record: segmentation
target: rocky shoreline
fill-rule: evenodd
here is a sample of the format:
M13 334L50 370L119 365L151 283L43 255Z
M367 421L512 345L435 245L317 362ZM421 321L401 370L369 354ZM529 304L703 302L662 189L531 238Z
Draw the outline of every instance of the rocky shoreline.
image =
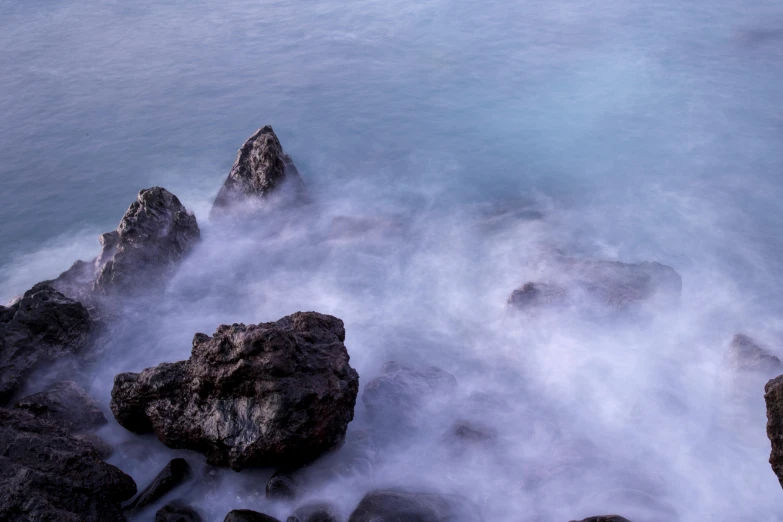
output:
M201 453L208 466L238 471L255 468L277 469L264 487L265 498L290 506L289 522L482 521L482 510L473 499L445 492L410 489L405 483L368 489L350 514L329 501L297 503L312 483L321 483L342 473L368 475L384 446L396 444L396 434L417 432L439 406L460 388L457 377L438 367L389 360L360 390L360 377L350 363L344 322L335 316L310 311L293 313L268 323L219 325L212 336L195 332L189 360L163 361L138 373L125 372L115 375L110 408L118 425L135 434L153 434L166 447ZM203 515L178 494L183 483L208 483L208 476L195 473L187 459L174 458L139 494L133 478L104 461L116 449L93 433L108 421L82 386L67 376L45 389L31 390L34 373L64 363L77 368L96 353L95 335L120 316L115 301L154 295L194 251L202 236L196 218L169 190L154 186L140 191L114 231L100 235L101 252L91 261L77 261L56 279L37 284L8 306L0 306L0 518L4 520L59 521L123 521L127 517L151 516L153 506L157 522L201 522ZM674 268L654 262L632 263L579 258L556 251L547 256L539 280L527 281L508 295L507 313L523 319L558 308L595 322L624 316L642 317L652 308L677 306L684 282ZM269 125L256 131L243 146L214 203L209 219L245 221L283 208L311 203L301 176ZM442 449L456 456L478 448L489 456L501 444L497 433L469 415L501 399L474 393L441 439ZM729 345L727 360L740 388L752 390L783 370L780 359L747 335L738 334ZM765 387L772 468L783 486L783 375L770 379ZM578 440L556 439L557 467L527 480L544 482L559 474L576 475L591 465L582 455L569 457ZM275 521L270 515L239 508L225 514L225 522ZM379 222L342 222L334 236L364 234ZM348 433L358 399L364 405L368 429ZM582 522L628 522L618 514L586 518ZM383 222L381 235L400 228Z

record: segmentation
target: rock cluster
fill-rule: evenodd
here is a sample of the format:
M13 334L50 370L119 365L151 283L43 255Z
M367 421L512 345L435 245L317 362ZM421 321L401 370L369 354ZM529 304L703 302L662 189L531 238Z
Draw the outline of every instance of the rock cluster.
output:
M192 354L190 360L163 364L140 372L116 375L110 407L121 426L137 433L154 432L163 443L171 447L192 449L206 454L209 464L228 466L237 470L250 466L267 466L309 462L340 443L352 418L358 387L358 375L349 364L349 357L344 344L345 333L342 321L334 317L313 312L299 312L272 323L222 325L211 337L201 333L194 336Z

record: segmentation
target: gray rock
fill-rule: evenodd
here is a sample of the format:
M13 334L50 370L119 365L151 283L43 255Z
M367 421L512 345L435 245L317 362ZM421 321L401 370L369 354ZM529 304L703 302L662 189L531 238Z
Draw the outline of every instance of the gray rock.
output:
M769 381L765 386L765 398L768 422L767 425L767 435L771 443L771 451L769 461L775 474L783 487L783 374Z
M751 372L768 374L771 376L783 373L783 362L777 357L761 346L748 336L743 334L736 334L729 347L728 356L730 366L733 370L743 372Z
M157 501L189 479L192 475L191 468L185 459L181 458L175 458L168 463L158 474L148 486L130 503L124 508L130 513L136 513Z
M287 518L287 522L338 522L339 519L338 512L335 507L327 503L311 503L297 508L293 514Z
M239 510L233 510L226 515L224 522L281 522L275 518L262 513L257 512L250 510L243 509Z
M221 214L230 209L245 207L253 208L266 200L272 195L287 195L294 198L301 197L304 192L304 185L300 176L290 157L284 154L282 147L271 126L265 126L254 133L241 147L230 172L215 200L210 216L211 218Z
M40 366L68 356L79 354L87 345L92 327L90 316L86 308L80 303L68 298L50 286L40 283L25 293L23 297L10 307L0 306L0 404L6 404L20 388L29 373Z
M27 411L0 408L0 516L0 520L26 520L40 522L119 522L124 521L119 504L136 494L136 486L133 480L117 468L102 461L91 444L73 437L54 423L35 417Z
M203 519L197 511L190 507L179 502L173 502L156 511L155 522L203 522Z
M106 424L107 420L96 402L88 395L86 391L73 381L64 381L56 384L46 391L37 393L20 399L15 405L16 408L25 409L37 417L52 421L62 426L71 433L84 432Z
M482 519L474 507L464 498L452 495L443 495L390 490L378 490L366 494L349 518L349 522L475 522Z
M208 464L232 467L236 471L248 466L297 466L311 461L342 442L348 424L352 419L358 387L358 374L349 364L349 356L343 343L345 336L343 322L338 318L313 312L297 312L276 322L253 325L236 324L220 326L212 337L199 333L194 336L192 354L190 360L163 364L139 373L117 374L112 392L111 408L118 422L131 431L138 433L154 431L158 438L169 447L191 449L206 454Z

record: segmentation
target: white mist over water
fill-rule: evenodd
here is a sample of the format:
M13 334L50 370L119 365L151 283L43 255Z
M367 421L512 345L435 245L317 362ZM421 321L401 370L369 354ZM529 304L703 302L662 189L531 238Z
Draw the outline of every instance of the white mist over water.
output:
M368 488L406 486L463 494L477 503L485 520L559 521L616 512L634 521L783 521L783 492L769 466L761 381L749 406L735 410L723 358L731 336L741 330L780 350L781 226L783 103L782 7L780 3L570 2L253 2L54 2L46 7L0 1L0 143L1 297L6 300L98 251L97 232L112 230L139 188L164 185L196 212L204 240L181 267L162 297L128 307L125 319L104 336L105 354L88 375L91 393L107 408L113 375L188 357L194 332L212 333L220 323L272 321L300 309L337 315L346 323L347 347L363 388L387 360L440 367L456 375L460 387L452 397L433 397L433 412L419 430L380 450L370 478L351 476L319 483L309 496L334 502L349 512ZM555 247L579 257L668 263L683 276L680 307L652 310L643 318L595 322L564 311L521 317L505 309L509 293L547 268L541 256ZM266 122L273 125L318 204L304 213L268 214L238 230L206 220L210 204L243 140ZM218 522L229 509L248 507L284 518L292 508L262 498L268 471L225 472L222 487L181 493ZM454 455L441 437L457 418L479 422L498 432L497 445ZM147 437L148 461L117 454L111 458L142 486L176 453ZM366 217L373 225L367 233L348 234L338 216ZM361 398L348 438L369 424ZM114 423L100 434L115 443L133 437ZM542 211L541 220L518 219L497 209ZM477 408L474 392L490 395Z

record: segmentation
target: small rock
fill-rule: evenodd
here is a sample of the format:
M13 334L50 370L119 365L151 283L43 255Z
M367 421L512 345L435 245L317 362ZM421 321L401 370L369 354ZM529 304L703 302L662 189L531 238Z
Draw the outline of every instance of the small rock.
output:
M566 304L567 293L563 288L555 284L538 282L529 282L524 284L521 288L514 290L508 300L507 304L517 309L537 308L562 305Z
M493 440L498 436L493 429L464 420L458 420L452 426L445 435L444 439L451 442L458 442L462 444L471 445L480 444Z
M771 376L783 373L783 363L777 356L773 355L763 348L747 335L737 333L734 337L730 345L728 355L730 365L734 370L744 372L753 372L769 374Z
M190 478L191 474L191 468L185 459L179 458L175 458L169 462L145 489L125 508L130 513L137 513L158 500Z
M287 522L338 522L337 510L329 504L325 503L312 503L297 508L293 514L287 518Z
M95 401L88 395L86 391L73 381L63 381L44 392L40 392L20 399L16 404L16 408L25 409L37 417L52 421L63 426L71 433L83 432L106 424L107 420Z
M378 490L366 494L349 518L349 522L400 522L404 521L427 522L475 522L482 519L475 508L464 498L452 495L444 495L388 490Z
M156 511L155 522L203 522L203 519L197 511L190 507L178 502L173 502Z
M43 364L81 353L87 345L92 327L89 311L80 303L68 298L50 286L40 282L25 293L23 297L10 307L0 306L0 405L7 404L21 387L29 373Z
M295 500L299 486L298 480L294 476L295 470L285 468L281 468L274 473L267 483L265 490L267 499L274 500L285 500L290 501Z
M210 465L229 466L236 471L248 466L304 465L341 443L353 414L358 387L358 374L349 364L349 356L343 343L345 336L343 322L338 318L313 312L299 312L272 323L222 325L212 337L199 333L194 336L192 355L190 360L163 364L139 373L117 374L112 392L111 408L118 422L128 430L138 433L153 431L169 447L190 449L204 453Z
M265 514L245 509L238 510L233 510L226 515L224 522L281 522L277 519Z
M605 515L603 516L599 516L591 517L584 519L580 521L570 521L573 522L630 522L629 520L623 517L616 515Z

